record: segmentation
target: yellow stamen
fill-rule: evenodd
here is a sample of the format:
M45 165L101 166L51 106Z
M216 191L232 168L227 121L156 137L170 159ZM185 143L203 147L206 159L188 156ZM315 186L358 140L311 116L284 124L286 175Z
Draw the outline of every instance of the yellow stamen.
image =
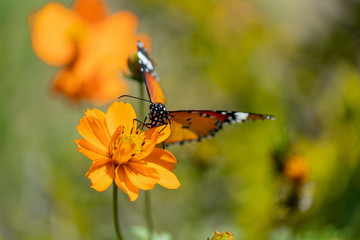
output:
M124 126L119 126L117 130L115 132L112 137L111 143L109 148L109 152L111 157L116 163L117 164L124 164L131 160L132 158L133 157L142 152L143 149L146 144L150 142L150 140L146 140L145 137L144 133L138 129L135 132L133 126L130 131L125 131L125 130ZM131 143L125 145L130 146L134 146L130 148L132 153L128 153L130 157L127 161L123 161L120 163L114 159L113 158L114 155L123 142Z

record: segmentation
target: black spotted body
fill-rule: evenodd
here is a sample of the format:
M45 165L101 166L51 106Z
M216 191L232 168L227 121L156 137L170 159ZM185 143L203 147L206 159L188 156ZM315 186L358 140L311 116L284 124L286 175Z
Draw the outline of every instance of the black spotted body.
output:
M150 126L153 127L159 126L161 125L168 124L170 117L170 115L166 108L164 104L160 103L151 103L149 109L150 107L150 113L148 114Z

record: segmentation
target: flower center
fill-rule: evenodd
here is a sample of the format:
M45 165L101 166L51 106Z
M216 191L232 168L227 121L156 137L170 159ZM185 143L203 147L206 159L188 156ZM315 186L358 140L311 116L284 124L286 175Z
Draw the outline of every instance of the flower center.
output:
M133 157L142 152L143 147L148 140L145 140L145 134L138 129L135 131L133 126L130 131L127 131L124 126L119 126L113 135L109 149L110 155L116 165L125 164Z

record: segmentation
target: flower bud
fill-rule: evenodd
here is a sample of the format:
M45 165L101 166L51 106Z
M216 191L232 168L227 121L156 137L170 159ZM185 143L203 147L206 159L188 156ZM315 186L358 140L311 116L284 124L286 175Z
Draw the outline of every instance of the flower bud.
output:
M140 81L142 81L142 75L140 67L139 60L137 53L138 52L134 52L134 53L130 55L127 62L128 64L129 69L131 74L130 77L133 79Z

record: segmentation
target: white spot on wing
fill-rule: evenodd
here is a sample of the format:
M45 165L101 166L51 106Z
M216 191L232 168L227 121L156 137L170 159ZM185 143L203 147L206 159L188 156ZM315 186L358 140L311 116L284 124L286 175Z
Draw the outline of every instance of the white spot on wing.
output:
M151 71L155 70L154 69L154 67L151 61L140 51L137 52L139 53L137 53L140 60L146 67L147 65L147 68Z
M240 112L236 112L235 114L236 120L236 122L241 122L245 120L246 120L249 115L249 113Z

